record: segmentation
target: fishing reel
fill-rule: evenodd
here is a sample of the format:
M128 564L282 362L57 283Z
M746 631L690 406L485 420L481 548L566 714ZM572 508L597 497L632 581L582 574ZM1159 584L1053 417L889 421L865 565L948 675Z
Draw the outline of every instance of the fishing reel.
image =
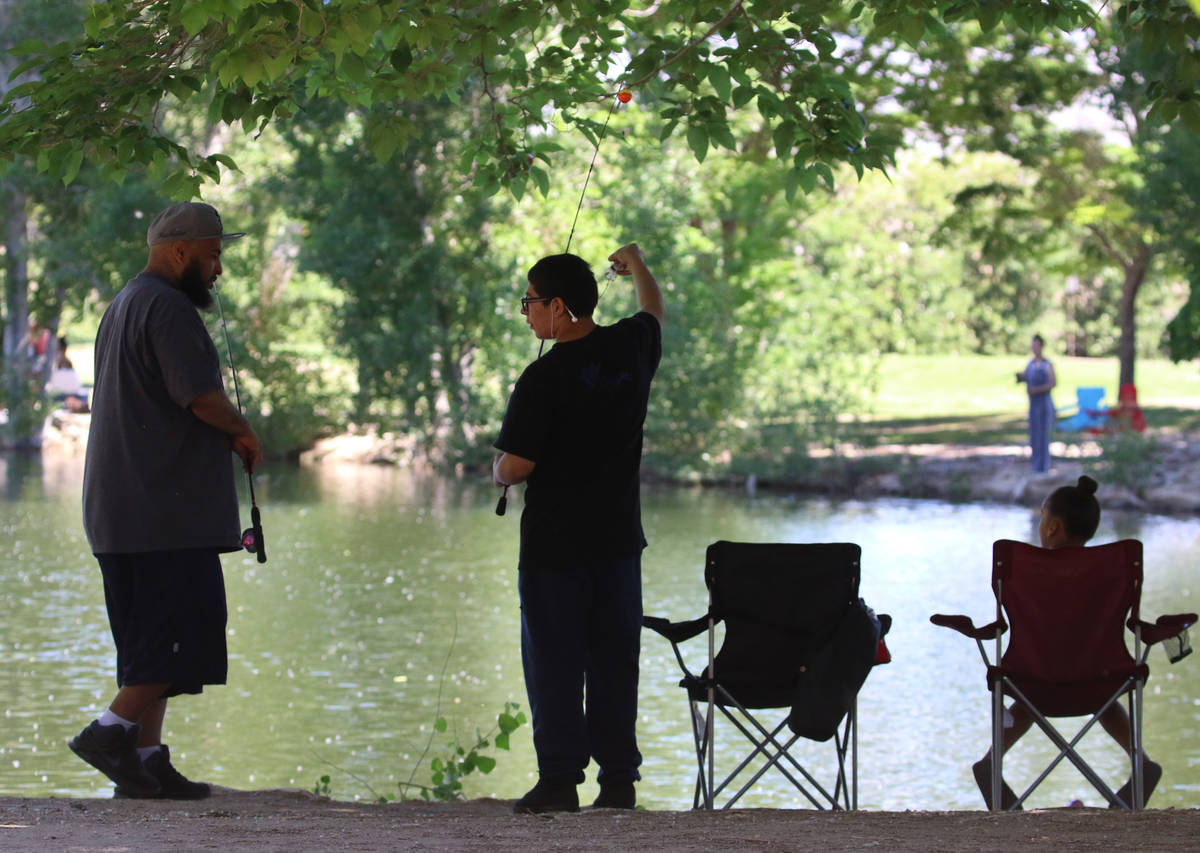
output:
M267 563L265 540L262 528L260 513L256 504L252 502L251 514L252 526L243 531L240 542L245 551L256 554L258 563Z

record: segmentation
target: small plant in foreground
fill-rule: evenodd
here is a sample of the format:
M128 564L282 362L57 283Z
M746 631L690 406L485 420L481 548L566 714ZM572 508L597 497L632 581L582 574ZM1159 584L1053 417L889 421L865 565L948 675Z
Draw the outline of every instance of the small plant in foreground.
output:
M313 793L319 796L331 796L331 789L330 785L331 777L328 775L323 775L318 780L313 789Z
M510 734L526 722L526 718L516 702L506 702L503 711L498 715L496 729L486 734L477 730L474 744L469 746L462 744L456 734L444 747L445 754L433 758L430 763L431 785L418 785L410 782L401 784L402 794L406 794L409 788L418 788L421 797L427 800L450 801L463 800L463 778L476 770L483 774L489 774L496 765L496 759L481 752L493 746L499 749L510 750ZM445 717L439 716L435 722L434 729L436 733L445 734L449 728Z

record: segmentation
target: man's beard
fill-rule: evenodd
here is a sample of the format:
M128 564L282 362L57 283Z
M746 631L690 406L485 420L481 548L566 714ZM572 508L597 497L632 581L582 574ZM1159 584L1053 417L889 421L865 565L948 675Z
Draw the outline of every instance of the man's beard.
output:
M180 274L179 287L199 309L209 309L213 303L213 294L208 288L209 281L205 281L199 259L192 259Z

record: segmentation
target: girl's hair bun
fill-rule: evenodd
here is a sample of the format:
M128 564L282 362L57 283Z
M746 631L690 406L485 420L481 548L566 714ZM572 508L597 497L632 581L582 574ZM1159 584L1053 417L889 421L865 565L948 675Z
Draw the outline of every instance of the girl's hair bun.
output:
M1098 485L1097 481L1087 475L1083 475L1079 477L1076 487L1079 491L1086 495L1093 495L1097 492Z

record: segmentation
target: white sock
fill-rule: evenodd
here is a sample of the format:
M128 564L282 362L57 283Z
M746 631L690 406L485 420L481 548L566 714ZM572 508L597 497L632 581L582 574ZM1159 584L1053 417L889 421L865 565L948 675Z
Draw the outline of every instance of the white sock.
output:
M98 723L102 726L120 725L127 731L135 726L136 723L125 719L112 712L111 709L106 709L98 719Z
M143 762L149 757L161 749L161 745L151 745L153 746L137 747L137 751L140 757Z

